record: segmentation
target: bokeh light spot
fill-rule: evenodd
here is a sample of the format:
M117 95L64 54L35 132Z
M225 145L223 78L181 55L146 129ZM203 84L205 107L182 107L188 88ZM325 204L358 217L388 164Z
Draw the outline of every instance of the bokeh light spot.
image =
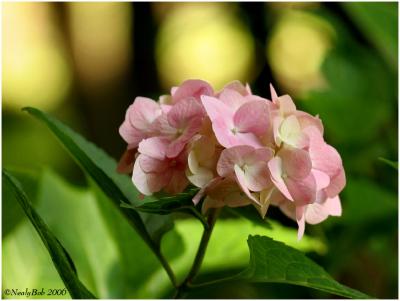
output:
M216 89L220 88L226 83L232 80L237 79L244 81L250 81L253 77L251 73L254 65L254 41L249 31L235 16L233 7L225 4L217 4L203 3L199 4L191 3L174 7L165 19L157 36L156 49L156 58L161 79L165 87L176 85L189 78L199 78L209 81Z
M288 10L282 13L274 29L267 48L267 57L272 70L280 85L295 95L301 94L313 89L322 89L327 85L320 70L327 53L332 46L335 33L331 25L323 19L308 13L296 10Z
M55 107L65 98L71 83L71 71L66 57L64 48L54 23L51 7L49 3L3 3L3 52L2 56L3 62L2 74L3 78L3 103L7 108L18 110L24 106L36 106L48 111Z
M97 85L109 82L121 75L126 71L129 65L132 54L131 40L132 20L132 12L130 3L89 3L76 2L68 4L68 15L72 42L72 46L78 72L85 84L92 84Z

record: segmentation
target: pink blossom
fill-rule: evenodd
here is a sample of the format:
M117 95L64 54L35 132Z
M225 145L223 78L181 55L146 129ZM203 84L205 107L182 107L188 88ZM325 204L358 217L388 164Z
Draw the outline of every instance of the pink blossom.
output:
M178 87L172 89L171 93L174 103L176 103L180 101L181 100L192 97L196 99L196 100L200 102L201 96L206 95L211 96L214 94L213 89L207 82L200 80L188 80L184 82Z
M204 198L202 208L205 213L209 208L232 207L254 205L264 219L270 205L277 206L289 217L297 221L299 239L303 236L306 224L316 224L322 222L329 216L341 216L341 206L339 194L347 183L340 154L323 140L324 129L320 119L298 109L289 95L278 96L271 85L271 101L252 94L250 87L235 80L216 93L208 83L200 80L189 80L171 89L171 95L162 95L158 103L148 98L138 97L128 109L123 123L120 128L120 134L128 145L118 166L119 172L132 172L132 181L141 193L148 195L162 190L168 193L174 194L183 191L189 183L201 188L192 200L196 205Z
M208 209L213 208L220 208L225 206L234 207L239 207L248 205L252 203L252 202L242 191L237 185L234 179L228 177L226 178L220 178L216 181L211 186L207 188L207 195L203 201L202 210L205 213Z
M163 189L168 193L175 194L183 191L188 183L185 174L187 155L184 151L174 158L168 158L166 155L166 151L169 140L158 137L154 137L143 140L139 145L139 154L135 162L132 175L132 181L141 193L145 195L150 195Z
M132 171L136 149L142 140L151 137L168 137L170 142L167 148L167 156L171 158L177 156L202 125L202 119L204 116L204 110L200 103L200 95L212 95L213 91L210 85L204 81L196 80L189 80L182 83L182 85L173 89L173 95L160 97L159 103L151 99L142 97L137 97L134 102L127 110L124 122L120 127L119 132L122 137L128 144L127 149L120 160L117 170L122 173L128 173Z
M132 105L128 109L126 113L125 119L123 123L119 129L119 132L122 137L128 144L128 149L136 148L141 140L147 137L152 135L152 124L162 113L161 107L158 103L151 99L143 97L137 97Z
M256 149L250 146L244 145L236 146L223 150L217 165L217 172L222 177L233 177L237 182L245 194L256 203L259 204L259 201L252 195L250 191L254 191L258 192L269 186L270 186L270 179L267 166L267 162L273 157L273 151L268 148L260 148Z
M153 135L152 126L154 122L162 113L162 107L156 102L148 98L142 97L137 97L132 105L127 110L124 121L120 127L119 132L121 136L128 144L127 149L121 158L116 171L123 173L130 173L133 167L134 159L136 152L135 150L140 142L144 139Z
M188 98L177 103L170 108L167 113L163 113L156 119L152 125L152 131L156 133L159 136L167 138L169 142L166 151L166 157L172 158L181 152L189 141L202 127L204 117L204 111L200 103L193 98Z
M160 98L160 103L164 104L171 105L175 104L182 100L189 98L194 98L199 101L202 95L207 95L211 96L214 95L213 89L210 84L204 81L200 80L186 80L178 87L171 87L171 95L162 95Z
M223 91L228 90L233 90L244 96L252 95L252 92L250 87L248 84L244 85L239 81L235 80L225 85L223 89L219 92L217 94L218 97Z
M202 102L208 115L211 120L213 129L219 143L226 148L239 145L248 145L256 147L262 147L261 137L267 132L270 126L270 122L269 109L267 101L251 95L243 96L234 90L225 89L218 98L207 96L202 96Z
M316 127L323 135L323 127L319 118L312 116L305 112L298 111L293 101L289 95L278 96L271 84L272 105L271 114L273 129L273 133L276 145L279 147L282 142L294 147L302 148L308 147L309 139L303 131L304 128L311 126Z
M314 127L307 127L304 131L308 136L310 141L309 152L312 165L312 171L317 181L318 190L323 189L328 197L336 197L344 187L346 182L344 171L341 158L338 152L324 141L321 133Z
M301 206L296 206L295 203L287 199L282 195L279 197L275 197L271 202L271 204L279 207L283 213L289 217L297 222L299 227L298 232L298 239L301 239L304 234L305 228L306 223L314 225L319 223L323 221L330 216L341 216L342 210L340 200L338 196L331 198L325 197L327 196L318 192L318 196L315 202L307 205Z
M188 156L188 167L186 171L186 175L190 182L196 186L201 188L205 186L217 176L216 169L216 165L220 155L222 148L218 145L216 139L211 135L196 135L192 140L190 147L189 145L190 150Z
M311 159L309 153L305 150L293 148L289 146L286 146L279 150L275 157L268 162L268 167L270 171L272 180L275 185L285 197L299 205L303 205L311 203L316 199L316 181L311 171L312 167Z

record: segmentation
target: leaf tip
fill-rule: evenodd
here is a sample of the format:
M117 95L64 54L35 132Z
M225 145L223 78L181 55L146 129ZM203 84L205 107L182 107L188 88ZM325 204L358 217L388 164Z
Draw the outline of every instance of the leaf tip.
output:
M21 107L21 111L26 112L33 115L40 113L42 113L39 109L32 107L27 106L22 108Z
M22 106L21 111L24 111L28 112L32 110L33 108L28 106L27 107L23 107Z

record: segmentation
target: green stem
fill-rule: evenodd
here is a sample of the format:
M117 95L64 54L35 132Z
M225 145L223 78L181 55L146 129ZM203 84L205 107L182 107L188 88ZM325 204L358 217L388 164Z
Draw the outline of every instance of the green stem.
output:
M207 222L208 227L205 227L203 233L198 250L191 268L188 274L182 284L178 286L174 298L182 298L186 291L190 286L192 282L197 275L199 271L206 252L207 247L217 218L220 210L216 209L209 212L211 213L208 215Z
M193 284L188 285L189 288L197 289L221 283L229 281L233 281L238 279L237 275L236 275L228 277L217 279L211 281L199 283Z
M164 256L161 252L162 251L157 251L156 254L160 262L164 268L174 287L177 288L178 286L178 284L174 273L172 269Z
M192 215L196 217L202 224L205 230L206 229L208 228L208 223L207 221L202 214L197 211L192 205L190 208L189 206L189 210L191 210Z

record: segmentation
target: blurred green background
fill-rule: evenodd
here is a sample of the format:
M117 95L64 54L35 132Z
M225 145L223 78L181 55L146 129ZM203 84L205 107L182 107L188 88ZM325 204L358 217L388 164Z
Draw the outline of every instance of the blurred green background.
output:
M273 233L227 215L218 224L200 278L214 278L245 266L248 260L246 238L249 233L271 235L305 251L340 282L379 298L398 298L398 171L381 161L379 157L398 161L398 3L79 3L3 3L2 102L2 164L17 175L35 201L39 212L68 250L77 266L80 278L97 296L113 298L155 298L170 297L171 289L161 267L145 245L112 208L100 208L99 193L90 189L78 167L46 129L20 110L23 106L33 106L53 114L118 159L126 146L117 132L127 108L136 96L157 97L189 77L207 80L217 89L236 78L250 84L255 94L269 98L269 83L273 83L279 94L291 94L298 107L313 114L319 114L325 125L325 139L340 151L346 171L347 185L342 193L343 215L307 229L308 236L301 244L295 241L295 224L273 207L267 216L285 226L277 224ZM64 287L37 235L18 207L3 198L3 288L20 288L31 287L60 288ZM190 298L326 298L326 294L294 286L230 283L192 292ZM202 228L194 221L178 214L174 230L164 238L163 246L179 276L187 269L198 243ZM120 236L112 233L116 223Z

